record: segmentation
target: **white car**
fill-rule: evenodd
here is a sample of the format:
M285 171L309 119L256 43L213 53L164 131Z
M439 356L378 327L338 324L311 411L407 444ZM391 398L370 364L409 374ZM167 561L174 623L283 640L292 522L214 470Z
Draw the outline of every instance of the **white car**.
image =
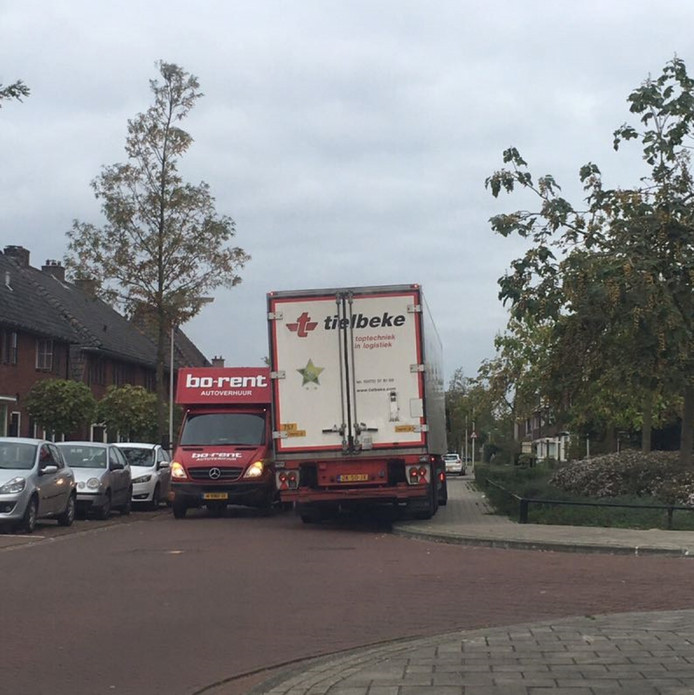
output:
M465 475L465 467L459 454L453 453L449 453L444 455L445 470L447 474Z
M163 501L168 499L171 483L170 457L167 451L159 445L147 443L138 443L124 442L117 445L130 463L133 484L132 501L139 504L145 504L151 509L157 509Z

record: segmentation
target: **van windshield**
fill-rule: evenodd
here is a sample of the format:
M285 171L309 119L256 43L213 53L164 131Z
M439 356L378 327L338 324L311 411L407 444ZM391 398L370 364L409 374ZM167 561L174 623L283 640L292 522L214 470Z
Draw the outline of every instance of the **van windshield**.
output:
M180 445L246 445L259 446L265 443L265 415L248 413L206 413L202 414L189 415L185 422L180 441Z

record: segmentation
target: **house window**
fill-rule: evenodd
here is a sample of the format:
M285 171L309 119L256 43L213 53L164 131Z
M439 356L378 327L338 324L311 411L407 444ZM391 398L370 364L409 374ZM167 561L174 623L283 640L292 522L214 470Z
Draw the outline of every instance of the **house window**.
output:
M0 362L4 364L15 365L17 364L18 354L18 336L16 331L0 331Z
M104 385L106 382L106 363L104 359L96 358L90 361L88 369L88 385Z
M9 419L8 436L13 437L19 437L21 433L21 413L17 411L11 411Z
M148 391L153 392L156 390L156 376L154 372L146 371L144 375L144 386Z
M133 383L133 371L130 365L116 363L113 366L113 384L119 387L124 385Z
M36 364L36 369L42 371L51 371L53 362L53 341L49 339L37 339Z

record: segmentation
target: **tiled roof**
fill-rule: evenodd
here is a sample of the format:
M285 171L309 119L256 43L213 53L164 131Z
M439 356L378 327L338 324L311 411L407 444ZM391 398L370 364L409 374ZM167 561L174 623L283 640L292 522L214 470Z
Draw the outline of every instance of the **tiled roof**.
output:
M29 252L21 247L5 247L5 253L0 252L0 324L78 345L87 350L91 349L106 353L112 357L154 368L156 364L156 344L140 326L130 321L92 293L75 284L65 281L63 266L50 262L40 270L29 265ZM175 366L208 366L209 362L181 330L177 328L175 340L176 351ZM169 355L167 349L165 356L167 364Z
M38 291L42 292L52 304L58 308L62 315L82 337L82 345L86 348L95 348L131 362L152 366L156 366L156 348L154 343L125 318L102 300L85 292L72 283L60 280L47 272L29 268L28 272L32 275L32 280Z
M32 273L27 271L35 269L22 268L10 257L0 253L0 323L15 328L39 335L79 344L83 339L75 329L50 302L43 292L32 281Z

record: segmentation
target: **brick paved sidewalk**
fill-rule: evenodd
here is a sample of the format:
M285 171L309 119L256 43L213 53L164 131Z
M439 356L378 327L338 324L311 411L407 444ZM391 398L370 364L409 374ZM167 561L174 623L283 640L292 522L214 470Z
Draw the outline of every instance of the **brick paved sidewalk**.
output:
M631 695L694 695L694 610L673 612L639 613L566 619L492 629L456 632L432 638L396 642L306 662L250 690L249 695L534 695L547 694L584 695L620 693Z

